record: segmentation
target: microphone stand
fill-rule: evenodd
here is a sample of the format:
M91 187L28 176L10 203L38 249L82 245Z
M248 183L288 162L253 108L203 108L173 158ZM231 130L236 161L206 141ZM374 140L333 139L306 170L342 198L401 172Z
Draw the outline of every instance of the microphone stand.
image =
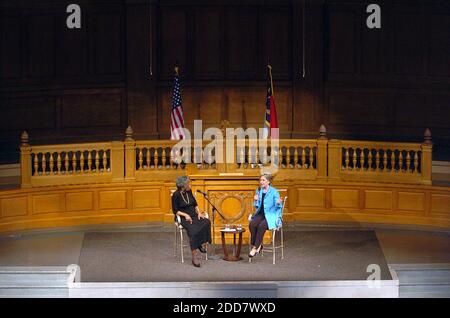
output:
M206 193L202 192L200 192L204 197L207 202L211 205L212 209L212 222L213 232L212 239L213 251L212 255L209 256L209 258L213 260L217 260L221 258L215 254L216 247L215 240L215 212L217 212L224 220L224 217L209 199Z

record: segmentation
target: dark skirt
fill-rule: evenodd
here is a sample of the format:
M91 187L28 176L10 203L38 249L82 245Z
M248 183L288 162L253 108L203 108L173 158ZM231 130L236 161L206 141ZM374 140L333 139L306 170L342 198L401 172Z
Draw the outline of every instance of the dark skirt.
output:
M182 217L181 225L185 228L190 239L190 244L191 250L195 250L205 243L211 243L211 223L209 219L201 219L199 220L197 216L192 217L193 223L191 224Z

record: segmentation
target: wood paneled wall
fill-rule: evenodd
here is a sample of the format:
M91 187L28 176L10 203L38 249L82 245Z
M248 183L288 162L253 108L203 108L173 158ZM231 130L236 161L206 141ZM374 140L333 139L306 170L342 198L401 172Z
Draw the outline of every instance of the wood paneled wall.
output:
M4 190L0 192L0 233L38 229L120 223L125 224L137 222L173 222L173 214L170 209L170 194L174 189L174 181L157 180L152 182L131 182L101 183L94 185L67 185L33 189ZM387 224L399 226L446 230L450 229L450 191L449 187L406 185L382 185L360 182L354 183L350 182L340 183L317 181L291 181L278 179L274 186L280 190L287 189L288 201L282 216L285 222L343 222L348 225L370 224L374 226L382 224ZM257 180L198 180L193 182L194 189L200 189L208 193L219 209L229 209L225 217L243 217L235 223L242 223L246 227L244 222L251 209L247 205L244 215L233 214L237 207L241 207L238 202L226 202L215 199L214 194L224 198L228 195L251 193L256 184ZM212 214L208 205L200 195L197 199L200 207ZM226 220L219 220L216 224L226 223Z
M327 127L329 136L351 139L375 139L420 141L425 127L432 128L435 158L450 159L450 47L450 3L441 0L425 1L377 1L382 10L382 28L369 30L365 24L367 3L355 0L316 0L244 1L222 0L211 1L151 0L77 1L82 11L82 29L70 30L65 27L67 1L19 1L5 0L0 3L0 162L17 162L20 131L28 130L32 144L44 143L122 139L126 125L132 125L136 138L167 138L173 64L178 61L181 71L182 93L187 125L191 128L193 119L202 118L205 125L218 126L222 119L228 119L233 126L262 126L265 98L265 65L269 55L273 68L275 97L283 137L316 137L318 128L323 122Z

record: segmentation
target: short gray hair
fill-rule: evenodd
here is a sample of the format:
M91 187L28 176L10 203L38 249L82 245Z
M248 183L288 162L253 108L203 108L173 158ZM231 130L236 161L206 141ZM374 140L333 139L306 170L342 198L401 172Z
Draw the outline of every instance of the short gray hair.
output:
M189 177L187 176L181 176L176 179L176 185L178 189L182 189L181 188L186 185L189 179Z

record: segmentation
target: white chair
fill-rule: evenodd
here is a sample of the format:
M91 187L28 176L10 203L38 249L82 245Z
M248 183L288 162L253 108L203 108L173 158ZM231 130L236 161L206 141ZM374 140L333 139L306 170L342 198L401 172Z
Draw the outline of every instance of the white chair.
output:
M263 250L261 250L261 254L263 257L265 252L273 253L273 263L275 266L276 255L276 251L277 249L281 249L281 259L284 259L284 238L283 227L282 225L274 229L268 231L270 231L272 235L272 246L265 246ZM283 200L282 208L281 213L281 219L283 222L283 214L286 203L288 197L286 195ZM278 245L275 244L276 236L276 232L280 232L280 244ZM249 215L249 223L251 220L252 215ZM251 249L251 242L249 242L250 251ZM252 258L249 258L249 262L251 262Z
M174 240L174 257L178 256L176 251L179 246L180 250L181 258L182 263L184 263L184 248L190 246L190 244L186 243L185 242L184 230L185 230L181 223L181 218L179 215L175 215L175 220L174 225L175 223ZM208 253L205 253L205 259L208 260ZM209 215L205 212L207 218L209 219ZM171 196L174 195L172 191ZM206 252L207 250L207 243L206 245ZM186 232L186 236L187 238L187 234ZM178 241L178 237L179 235L179 239Z

